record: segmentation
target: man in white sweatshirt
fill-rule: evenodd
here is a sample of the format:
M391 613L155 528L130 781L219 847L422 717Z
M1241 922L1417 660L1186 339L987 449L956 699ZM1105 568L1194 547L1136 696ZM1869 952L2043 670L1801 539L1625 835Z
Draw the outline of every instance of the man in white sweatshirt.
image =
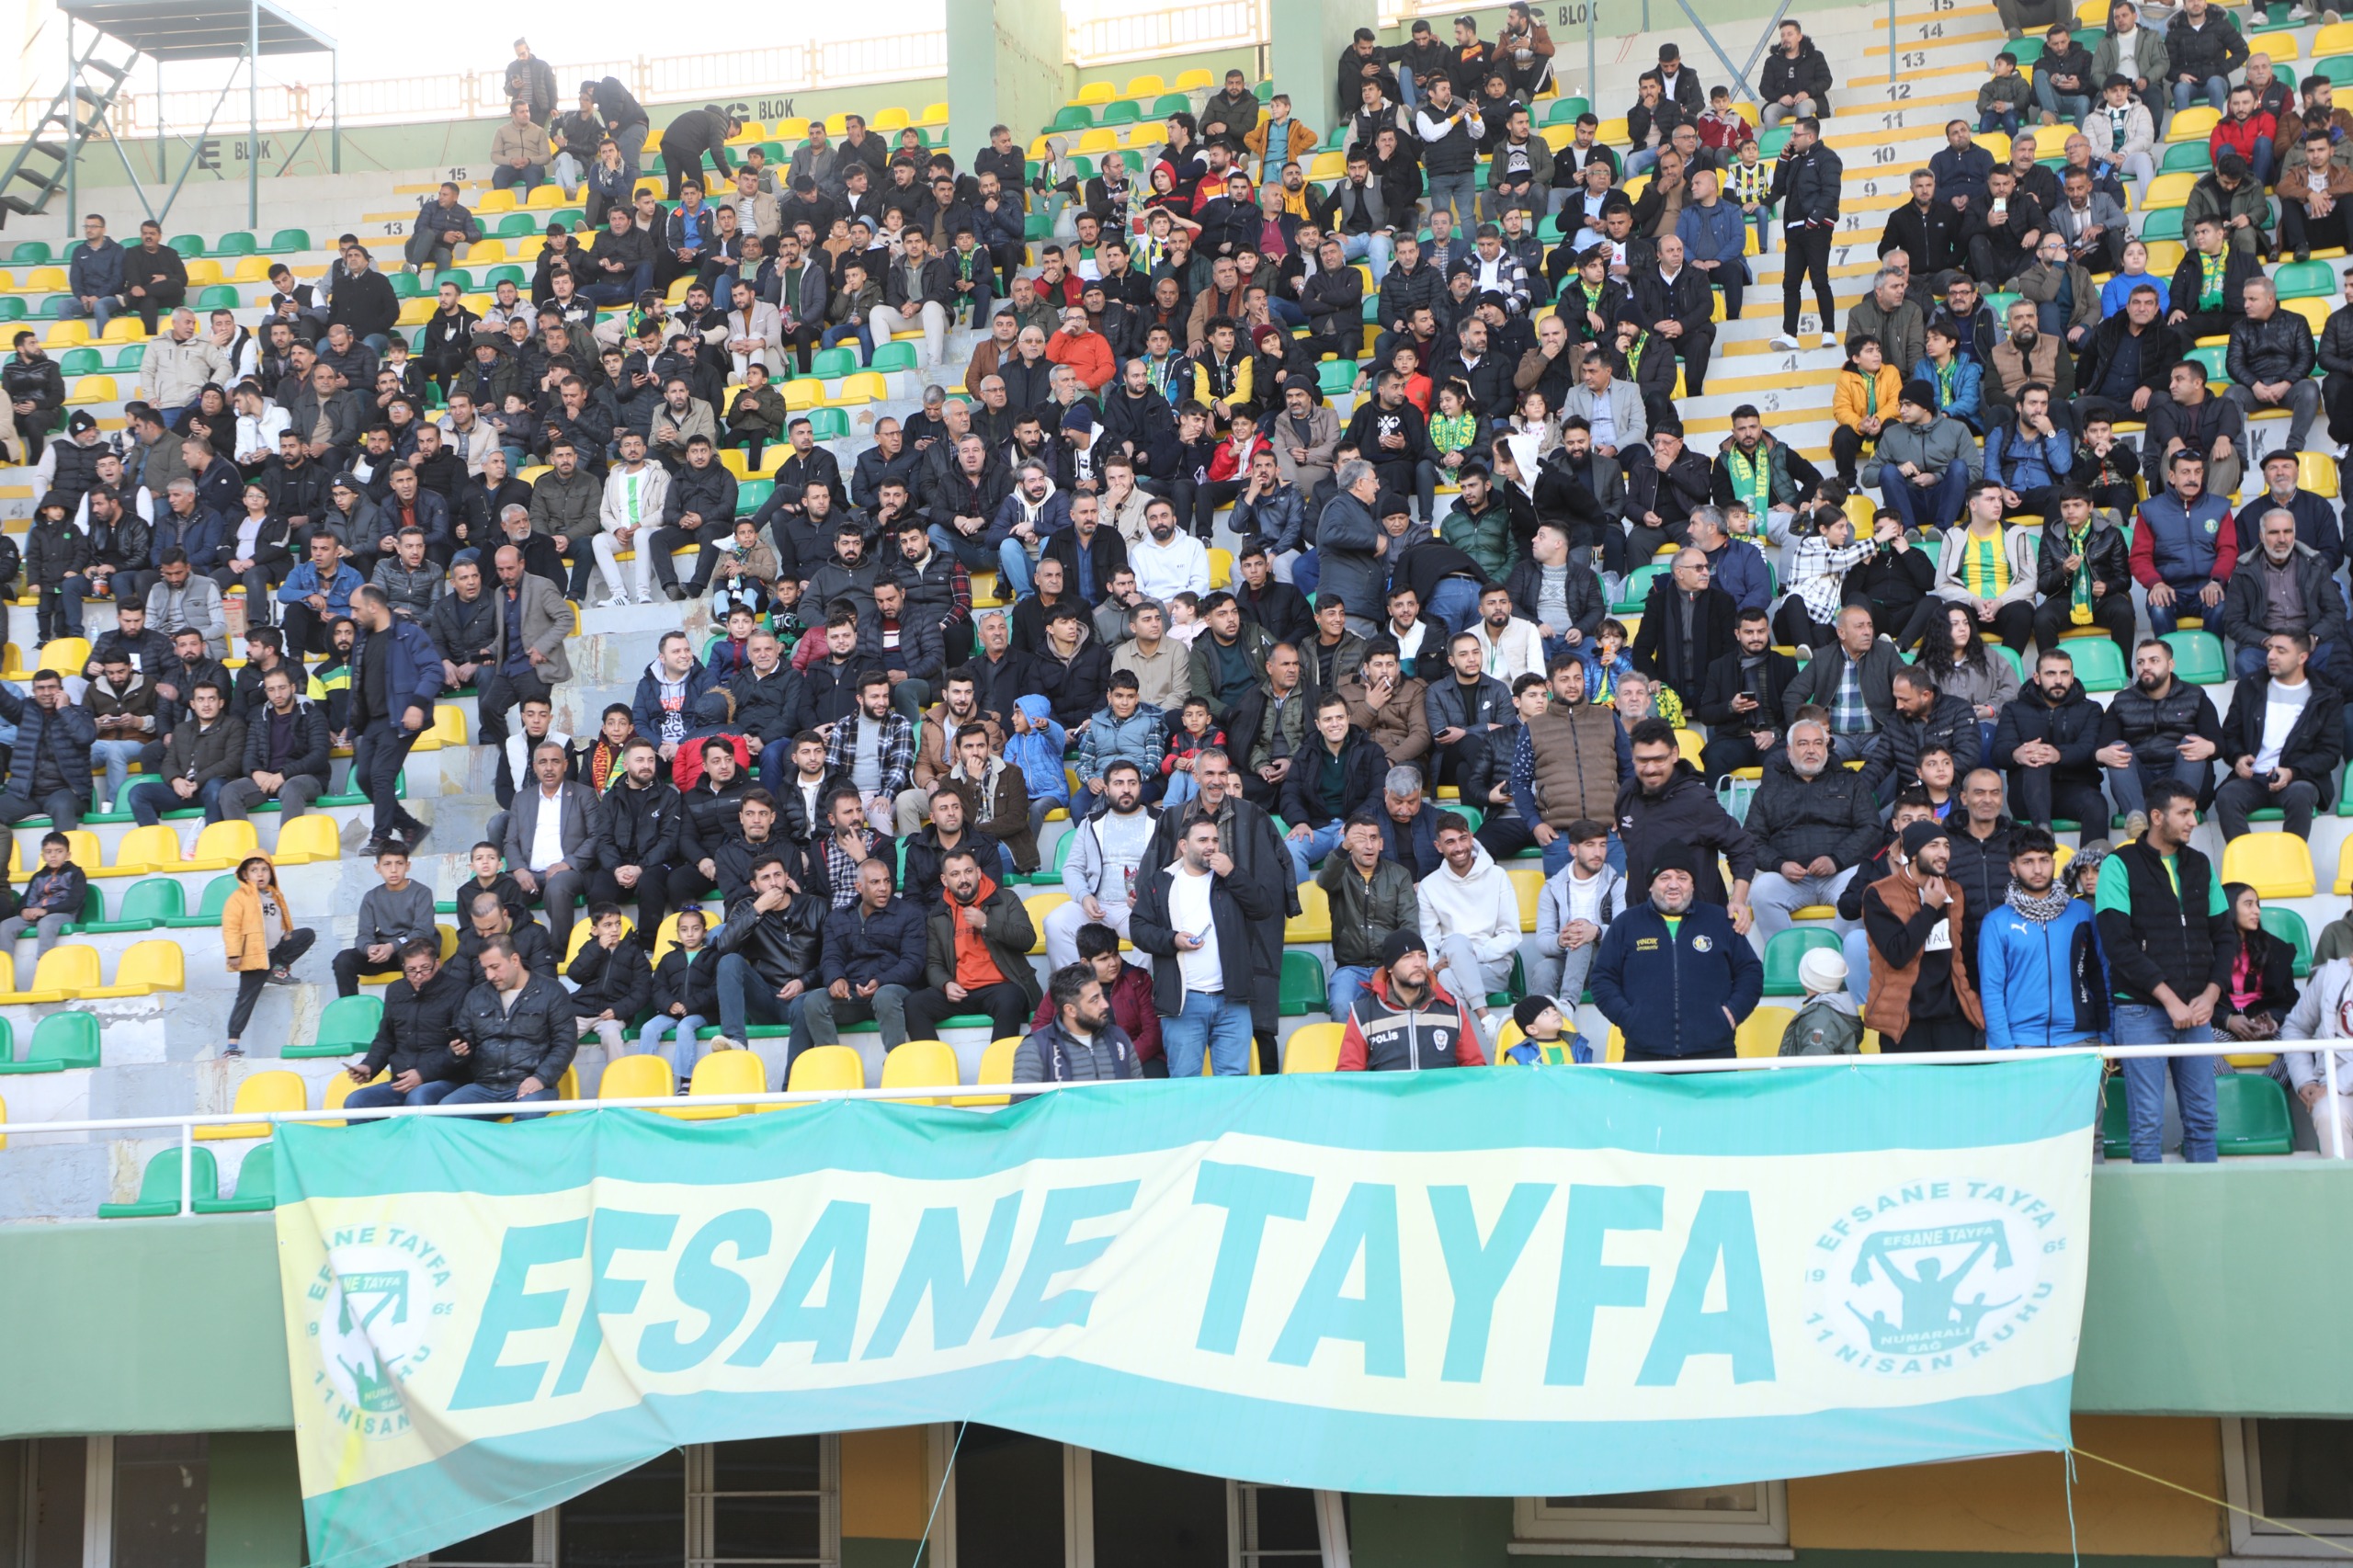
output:
M600 511L601 530L591 542L609 593L605 608L627 604L629 597L618 555L623 550L632 551L637 604L654 603L653 539L664 517L668 477L662 466L647 461L644 437L632 431L620 436L618 460L608 472Z
M1508 876L1476 841L1463 818L1450 811L1438 816L1434 842L1444 864L1419 883L1417 897L1421 932L1433 956L1432 967L1449 991L1480 1012L1483 1028L1489 1025L1486 994L1508 985L1514 958L1522 941L1517 892Z
M1104 768L1105 809L1071 829L1071 845L1063 867L1063 884L1071 900L1047 914L1042 926L1050 973L1077 960L1077 937L1080 926L1093 922L1108 926L1124 937L1129 935L1136 873L1154 834L1158 813L1142 805L1142 775L1133 761L1117 760Z
M2329 1051L2335 1059L2336 1095L2329 1094L2328 1070L2321 1051L2288 1051L2283 1062L2295 1094L2307 1109L2322 1154L2338 1159L2353 1155L2353 1048ZM2281 1038L2299 1040L2353 1040L2353 1029L2348 1031L2347 1004L2353 999L2353 959L2338 958L2315 966L2303 986L2302 995L2280 1029Z
M1500 585L1489 585L1479 597L1479 623L1469 629L1481 643L1484 672L1509 686L1522 674L1545 674L1545 663L1541 637L1535 623L1514 615L1509 589Z
M1211 562L1201 540L1178 529L1176 507L1166 501L1156 499L1148 503L1145 510L1146 540L1130 548L1130 558L1141 596L1165 602L1182 591L1206 596L1211 585Z

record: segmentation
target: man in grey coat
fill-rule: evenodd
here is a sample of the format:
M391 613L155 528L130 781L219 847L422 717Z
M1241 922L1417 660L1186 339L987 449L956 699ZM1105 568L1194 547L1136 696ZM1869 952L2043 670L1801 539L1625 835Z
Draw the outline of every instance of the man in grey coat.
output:
M1318 525L1316 550L1322 564L1317 596L1340 598L1347 608L1347 629L1368 638L1377 634L1373 614L1384 600L1383 585L1387 574L1383 554L1388 543L1374 510L1381 484L1372 463L1358 458L1341 465L1336 474L1337 489L1322 512Z
M517 792L509 812L503 851L511 873L526 893L540 892L552 944L560 954L567 949L575 904L584 894L604 835L601 801L588 786L567 778L568 758L563 748L549 741L534 750L531 765L538 787Z
M565 644L575 625L571 607L552 584L525 569L523 553L513 545L504 545L493 556L498 585L491 592L493 632L488 663L478 674L479 709L476 744L497 748L500 788L513 788L506 749L509 710L530 699L550 699L553 687L574 678Z

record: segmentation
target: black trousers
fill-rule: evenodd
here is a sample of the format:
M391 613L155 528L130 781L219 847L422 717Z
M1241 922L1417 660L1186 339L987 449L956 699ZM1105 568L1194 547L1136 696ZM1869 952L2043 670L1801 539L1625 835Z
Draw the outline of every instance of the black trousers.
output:
M962 1002L952 1001L942 989L929 988L908 994L904 1008L910 1039L937 1039L943 1020L958 1014L986 1013L991 1020L993 1040L1026 1033L1035 1008L1021 988L1010 983L1001 983L970 991Z
M2046 827L2057 817L2081 822L2083 842L2108 839L2110 810L2098 782L2058 778L2055 767L2010 767L2006 768L2011 783L2013 809L2018 820Z
M1830 449L1840 482L1851 491L1861 489L1858 472L1858 462L1866 445L1875 445L1875 437L1867 437L1858 428L1841 424L1834 426L1830 434Z
M2000 607L1990 622L1978 620L1981 635L1995 637L2014 653L2023 655L2033 634L2035 612L2029 604L2013 602ZM1942 601L1930 623L1931 631L1943 624L1943 608L1952 601Z
M552 687L535 674L510 675L494 671L480 678L475 744L493 748L495 757L494 797L502 811L511 805L518 781L512 777L506 744L511 734L507 713L527 699L549 700Z
M2124 656L2127 667L2131 665L2134 644L2134 608L2129 595L2109 595L2092 601L2093 623L2106 630ZM2055 595L2035 611L2034 636L2037 648L2045 652L2063 646L2061 635L2072 627L2067 598Z
M1829 258L1835 225L1784 226L1783 329L1786 335L1795 335L1801 316L1801 298L1806 278L1812 277L1821 319L1821 332L1835 333L1836 302L1831 280Z
M1715 335L1711 327L1703 326L1674 341L1674 345L1683 363L1684 396L1693 398L1702 395Z
M1761 766L1766 754L1759 750L1747 733L1720 729L1702 747L1701 768L1704 778L1711 787L1735 768Z
M2323 404L2327 422L2330 438L2342 444L2353 444L2353 377L2339 373L2329 373L2324 377L2322 390Z
M2281 200L2280 248L2300 254L2313 248L2353 246L2353 222L2348 222L2348 209L2341 204L2324 218L2309 218L2301 203Z
M587 875L586 895L590 903L608 902L623 906L634 902L637 907L636 926L639 940L650 950L657 930L668 913L666 868L657 866L639 868L641 873L635 888L624 887L618 880L615 868L600 867Z
M327 653L333 646L328 624L332 617L313 609L307 603L298 602L283 606L283 616L280 623L286 656L298 661L308 655Z
M1891 639L1901 651L1915 647L1931 625L1940 618L1945 601L1930 595L1910 604L1885 602L1850 594L1847 601L1848 606L1859 605L1871 612L1875 631Z
M705 522L700 528L690 529L674 525L655 529L650 540L654 575L665 590L679 586L672 552L690 543L699 548L690 588L698 595L708 585L710 574L715 568L717 547L733 536L733 519Z
M1473 835L1495 861L1510 860L1535 843L1532 829L1515 813L1490 815ZM1499 813L1504 808L1494 808Z
M238 993L228 1021L226 1039L239 1041L273 969L293 965L316 942L316 932L306 927L290 930L267 954L269 968L238 971Z
M1795 593L1786 595L1773 619L1774 635L1777 642L1785 645L1818 649L1826 645L1836 638L1835 627L1814 620L1802 598Z
M160 314L184 303L188 295L183 286L159 283L148 286L145 295L135 298L125 295L125 306L139 314L151 337L156 331Z
M1882 1053L1909 1053L1972 1051L1982 1049L1982 1040L1978 1030L1962 1016L1949 1017L1912 1020L1910 1028L1900 1038L1882 1037L1881 1046Z
M1205 542L1212 537L1216 512L1220 507L1231 505L1243 492L1245 484L1233 481L1194 481L1188 475L1176 479L1172 498L1180 524L1188 521L1191 531Z

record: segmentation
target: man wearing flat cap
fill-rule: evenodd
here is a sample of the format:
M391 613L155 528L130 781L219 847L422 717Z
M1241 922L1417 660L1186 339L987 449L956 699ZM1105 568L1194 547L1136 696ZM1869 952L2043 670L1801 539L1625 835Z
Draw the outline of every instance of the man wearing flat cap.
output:
M1951 847L1946 825L1931 820L1908 824L1899 840L1900 866L1863 892L1862 916L1870 950L1870 983L1864 1018L1881 1036L1881 1052L1964 1051L1981 1048L1984 1017L1960 937L1965 927L1962 887L1947 875Z
M1588 981L1599 1010L1623 1033L1626 1062L1733 1058L1738 1025L1758 1006L1763 985L1762 962L1723 906L1698 901L1699 860L1691 845L1675 839L1660 845L1648 858L1648 902L1633 903L1609 923Z
M1427 945L1418 931L1406 927L1392 933L1381 947L1381 963L1350 1006L1336 1063L1341 1071L1412 1071L1486 1063L1482 1039L1464 1004L1441 986L1431 971Z

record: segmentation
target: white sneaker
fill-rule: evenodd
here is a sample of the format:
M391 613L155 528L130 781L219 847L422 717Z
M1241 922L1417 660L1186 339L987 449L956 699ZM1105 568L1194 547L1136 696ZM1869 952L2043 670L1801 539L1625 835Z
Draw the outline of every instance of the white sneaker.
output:
M710 1049L714 1051L745 1050L744 1043L722 1035L713 1037L709 1043Z
M654 603L654 597L650 590L641 589L637 595L636 603L641 606L647 606Z
M1834 348L1838 347L1838 338L1835 333L1826 332L1822 335L1821 347L1824 348Z
M598 602L596 608L626 608L631 603L626 594L616 594Z
M1800 349L1802 346L1796 335L1785 333L1771 339L1771 345L1774 348L1792 351Z

